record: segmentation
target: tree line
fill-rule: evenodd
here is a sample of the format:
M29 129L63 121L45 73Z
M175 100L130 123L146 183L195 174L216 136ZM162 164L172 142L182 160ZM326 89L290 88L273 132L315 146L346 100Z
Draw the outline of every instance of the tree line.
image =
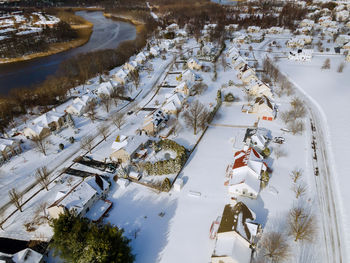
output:
M12 121L14 117L27 113L27 111L36 106L43 106L47 108L57 105L65 101L70 90L76 86L84 84L87 80L123 64L128 60L128 58L144 48L147 42L148 37L152 34L157 25L153 19L144 15L145 24L138 33L136 39L123 42L115 49L92 51L87 53L79 54L62 62L55 74L49 77L42 83L29 87L25 87L11 90L8 96L0 101L0 132L4 133L5 130ZM113 11L112 9L105 12Z

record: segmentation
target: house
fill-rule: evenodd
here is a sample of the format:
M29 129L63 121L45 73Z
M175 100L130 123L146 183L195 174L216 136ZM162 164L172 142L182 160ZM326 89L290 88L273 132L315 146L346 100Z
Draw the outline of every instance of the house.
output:
M350 35L340 34L336 39L335 41L338 46L342 46L347 43L350 42Z
M262 27L256 26L250 26L247 28L247 32L250 33L256 33L260 32L261 28Z
M195 58L191 58L187 61L187 65L189 69L194 70L200 70L202 66L202 64Z
M112 96L111 95L112 93L114 88L110 81L106 82L104 82L100 84L98 88L96 90L97 95L101 96L102 95Z
M4 262L19 263L43 263L44 261L43 255L30 248L26 248L16 253L11 255L9 254L0 253L0 262Z
M200 76L190 69L188 69L186 70L180 74L181 75L177 78L178 80L179 81L187 81L193 83L193 82L202 80L202 78Z
M238 36L237 36L233 39L233 43L238 44L244 44L246 39L247 39L248 36L246 34L242 34Z
M232 46L228 51L226 54L226 56L230 59L230 63L236 63L234 62L238 59L239 55L240 57L239 52L236 47Z
M268 166L264 163L263 158L256 150L250 147L250 148L236 152L234 156L234 163L228 166L226 172L226 176L230 179L224 184L228 185L228 192L230 196L243 196L248 197L252 199L256 199L260 191L260 187L261 177L262 173L266 171Z
M263 82L259 80L253 80L251 81L250 81L247 87L247 91L250 95L259 96L265 95L266 96L270 98L274 97L273 96L273 94L269 86Z
M346 43L343 47L343 49L348 50L350 50L350 42Z
M211 42L206 43L201 49L201 52L203 56L214 56L216 54L217 50L216 46Z
M238 58L235 62L233 66L236 71L241 71L245 66L246 68L247 63L246 62L242 57L238 57Z
M287 43L287 47L292 48L303 48L305 44L305 41L303 39L294 37L295 38L289 39Z
M246 84L247 84L252 81L257 81L258 79L256 75L255 70L251 68L246 64L244 64L246 65L242 68L237 77L242 80L243 83Z
M278 27L274 26L276 27L271 27L267 29L268 34L282 34L284 30L282 27Z
M129 72L130 74L129 70L125 69L119 69L117 73L112 76L113 80L114 80L120 84L123 85L127 84L126 83L129 79Z
M330 23L332 20L331 16L323 16L319 18L318 22L321 26L326 27L327 27L331 24Z
M263 151L268 145L272 139L271 131L265 128L248 128L246 131L243 141L249 146L259 150L259 151Z
M138 53L135 59L135 60L137 63L137 64L141 65L145 63L147 60L147 58L144 52L139 52L141 53Z
M313 20L308 19L304 19L300 22L299 26L302 27L313 27L315 23Z
M349 17L349 11L345 10L340 11L336 12L335 16L336 20L337 21L342 22L346 21Z
M89 211L96 201L105 196L110 187L108 182L100 176L96 175L77 184L72 189L67 192L62 191L58 192L55 202L48 207L48 212L50 217L54 219L60 217L58 216L66 211L68 211L75 214L81 216L85 216Z
M261 32L257 33L249 33L248 35L249 41L255 43L259 43L263 41L264 39L264 34Z
M54 108L53 110L50 111L44 114L33 120L31 124L30 124L23 130L23 134L28 138L32 138L38 136L45 137L49 135L51 131L55 131L58 130L64 126L66 121L65 122L65 117L66 113L64 112L56 112Z
M175 87L175 91L176 93L180 93L184 95L185 96L189 96L190 94L190 87L187 81L182 81L180 84Z
M166 124L169 119L168 114L167 114L161 109L157 109L145 117L142 129L142 131L144 131L146 135L151 136L155 136L161 129L166 127Z
M146 146L149 139L147 136L143 135L139 136L120 136L120 139L116 138L118 139L112 144L113 153L109 157L114 161L121 163L129 163L134 157L137 151L141 148Z
M160 53L160 48L157 46L153 46L149 49L151 50L149 51L151 55L153 55L155 57L159 55Z
M80 116L87 111L86 110L88 104L92 99L91 97L87 95L83 95L82 97L78 97L74 99L72 104L68 106L65 110L65 112L73 115Z
M300 61L310 61L312 58L313 50L311 49L297 49L299 50L290 51L288 57L289 60Z
M183 96L181 94L177 93L173 93L171 94L167 94L166 96L166 100L162 107L161 108L164 112L166 114L172 114L176 115L179 111L180 112L183 105L184 100L185 100Z
M257 241L257 237L261 232L261 226L258 224L253 222L256 216L244 203L238 202L235 206L229 204L225 206L217 232L216 237L216 241L214 251L211 258L211 263L250 263L252 255L252 247L254 247Z
M179 28L178 24L174 23L172 24L170 24L170 25L166 27L166 31L170 32L174 32L179 30Z
M165 39L164 41L163 39L160 45L160 49L167 51L173 48L175 45L174 41L170 39Z
M124 64L123 69L127 72L132 72L138 69L138 64L134 59L133 61L127 62Z
M7 139L0 138L0 165L4 163L5 161L10 159L12 156L20 154L22 151L19 141L18 141Z
M297 33L306 34L306 35L311 33L312 29L312 27L300 27L302 28L298 28L294 31Z
M259 118L263 120L267 120L271 121L275 119L276 115L276 108L274 104L271 99L270 100L267 96L263 95L255 99L255 101L252 108L252 113L253 113L257 114Z

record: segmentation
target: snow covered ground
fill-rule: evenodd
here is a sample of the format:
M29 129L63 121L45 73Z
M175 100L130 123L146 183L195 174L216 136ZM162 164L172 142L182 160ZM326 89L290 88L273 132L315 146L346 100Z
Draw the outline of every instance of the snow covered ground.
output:
M317 56L313 58L311 62L302 63L281 60L279 64L282 72L287 74L289 78L309 96L311 97L314 104L321 116L326 133L324 138L327 145L332 151L328 161L333 172L331 176L334 183L334 193L341 217L341 232L345 237L345 246L344 252L349 251L350 247L349 225L348 223L350 215L350 207L346 202L350 197L348 186L350 182L348 176L350 172L350 165L348 161L348 153L350 145L350 139L348 135L350 108L347 101L350 97L350 91L348 87L350 70L348 65L345 66L343 73L338 73L337 68L341 62L344 62L344 56L338 56ZM320 70L326 58L329 58L331 62L331 69L327 70Z

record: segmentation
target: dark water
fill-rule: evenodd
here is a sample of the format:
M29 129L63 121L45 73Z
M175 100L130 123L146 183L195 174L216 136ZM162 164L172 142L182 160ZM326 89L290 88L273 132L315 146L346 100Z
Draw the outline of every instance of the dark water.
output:
M80 47L46 57L15 63L0 65L0 94L5 95L12 89L20 87L28 87L36 83L39 83L44 80L50 75L55 73L60 63L60 62L77 54L95 50L101 50L103 49L116 48L121 41L133 39L136 37L136 30L134 26L128 23L115 21L105 18L102 12L90 12L82 11L76 13L94 24L93 32L88 43Z

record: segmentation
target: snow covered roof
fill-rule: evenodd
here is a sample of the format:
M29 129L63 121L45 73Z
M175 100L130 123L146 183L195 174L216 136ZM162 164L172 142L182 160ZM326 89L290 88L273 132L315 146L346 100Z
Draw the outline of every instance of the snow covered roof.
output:
M18 263L38 263L42 261L43 255L29 248L27 248L25 249L20 251L13 255L12 258L13 262Z
M100 94L105 94L110 95L112 91L113 87L111 83L108 81L109 82L105 82L101 83L97 89L97 93Z
M4 151L8 146L11 146L15 144L15 141L7 139L0 138L0 151Z
M55 122L56 122L66 114L63 112L57 112L52 110L40 116L33 120L33 123L36 124L41 124L44 126L42 127L47 127L50 123Z
M102 177L98 175L95 176L90 178L85 182L88 184L100 195L109 188L109 183Z
M228 257L232 258L233 262L246 263L250 263L251 261L251 256L252 252L249 246L246 245L246 242L241 239L237 236L232 236L234 237L222 237L218 239L217 240L214 253L213 258L218 257Z
M139 136L129 136L118 144L114 144L114 149L112 145L112 148L116 151L117 151L121 149L124 149L127 153L131 155L132 154L140 147L140 145L145 143L150 139L145 135L141 135Z

